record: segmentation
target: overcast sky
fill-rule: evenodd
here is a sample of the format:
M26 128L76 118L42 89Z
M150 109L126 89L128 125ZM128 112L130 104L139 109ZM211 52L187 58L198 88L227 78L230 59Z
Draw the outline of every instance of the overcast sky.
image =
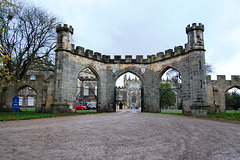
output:
M133 55L133 59L137 55L144 55L145 59L149 55L155 54L168 49L172 49L176 46L180 45L184 46L187 41L187 36L185 32L185 28L188 24L197 23L203 23L205 27L204 37L206 53L206 61L214 66L216 72L212 75L212 79L216 79L216 75L226 75L228 80L233 75L240 75L240 8L240 0L151 0L32 0L30 1L44 8L53 14L61 18L63 22L73 26L74 30L74 42L75 46L81 46L88 49L108 55L122 55L122 59L127 55Z

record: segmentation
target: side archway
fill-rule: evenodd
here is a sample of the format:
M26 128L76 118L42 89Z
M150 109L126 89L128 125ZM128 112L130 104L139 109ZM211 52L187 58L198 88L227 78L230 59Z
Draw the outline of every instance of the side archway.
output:
M77 78L77 85L76 90L77 88L76 100L75 104L73 104L74 109L76 109L76 103L79 103L83 105L87 106L88 109L93 109L98 111L98 97L100 85L100 79L99 75L95 69L91 66L86 66L82 68L78 74L76 80Z
M37 104L38 100L37 92L32 86L28 85L24 85L16 89L15 94L16 95L19 97L19 107L25 109L30 109L28 108L35 109L37 107L38 103Z
M159 93L160 97L159 98L159 102L160 110L162 111L163 109L172 110L183 110L183 105L182 107L183 102L182 93L182 78L181 74L177 68L171 66L167 66L161 71L159 75L160 81Z
M240 87L236 85L235 85L231 87L225 91L225 108L226 112L228 110L235 110L235 112L240 109Z

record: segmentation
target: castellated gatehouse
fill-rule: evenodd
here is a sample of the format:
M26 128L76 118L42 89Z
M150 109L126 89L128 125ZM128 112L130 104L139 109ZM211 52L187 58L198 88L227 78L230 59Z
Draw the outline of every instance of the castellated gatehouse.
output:
M79 99L85 102L95 102L96 108L98 112L114 112L118 109L125 107L128 102L123 102L118 98L116 98L120 91L116 86L116 82L118 78L128 72L138 77L137 81L141 82L138 89L139 93L134 93L140 95L140 99L134 99L133 93L131 96L133 102L137 102L134 107L141 108L141 112L160 112L160 97L161 93L160 84L164 73L171 68L179 72L181 76L181 87L180 85L181 94L182 112L188 114L195 116L204 116L209 112L225 112L225 93L229 88L236 87L240 89L239 76L232 76L232 81L227 81L224 76L218 76L218 80L213 81L210 76L206 76L205 61L204 34L204 25L194 23L186 27L186 31L188 42L183 46L177 46L173 49L169 49L164 52L148 55L146 59L141 55L137 55L134 60L130 54L123 57L120 55L115 55L113 59L108 55L105 55L79 46L75 47L72 43L72 36L74 32L73 26L63 25L56 26L57 38L55 64L55 71L49 75L38 75L38 73L31 73L24 78L21 82L16 82L15 86L10 86L5 90L6 100L6 107L11 108L12 98L21 89L26 86L31 87L36 93L36 112L46 111L55 113L64 112L73 112L75 103L79 103ZM90 96L90 99L79 98ZM31 79L32 75L36 78Z

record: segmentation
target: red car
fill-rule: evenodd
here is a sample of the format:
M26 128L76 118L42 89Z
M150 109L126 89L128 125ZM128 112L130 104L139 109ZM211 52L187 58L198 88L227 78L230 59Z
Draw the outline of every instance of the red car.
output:
M76 110L87 110L87 107L80 104L81 103L76 103Z

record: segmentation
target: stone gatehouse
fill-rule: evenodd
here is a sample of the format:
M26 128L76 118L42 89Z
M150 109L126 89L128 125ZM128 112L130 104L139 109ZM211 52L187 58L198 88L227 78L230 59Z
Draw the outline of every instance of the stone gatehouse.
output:
M188 38L188 42L185 46L185 48L181 46L175 47L174 50L170 49L156 54L147 56L147 59L143 59L142 55L137 56L134 60L131 55L128 55L123 58L119 55L115 55L113 60L108 56L89 50L85 50L79 46L75 48L72 44L72 40L73 28L66 25L57 27L56 67L54 79L55 83L54 94L54 102L53 104L55 108L66 108L74 102L76 98L77 92L76 86L78 73L84 69L87 68L91 69L98 79L98 111L103 112L112 112L116 109L114 92L116 80L123 74L127 72L130 72L138 76L142 83L142 111L156 112L160 111L159 101L161 77L168 68L173 68L179 72L182 75L183 113L189 113L194 110L201 114L205 114L207 105L206 96L205 54L203 36L204 26L201 24L195 24L187 26L186 31Z
M77 100L78 91L79 73L88 67L94 75L97 81L97 110L100 112L114 112L116 109L116 92L115 87L116 81L119 77L127 72L135 74L141 82L141 110L144 112L160 112L160 84L162 75L170 68L177 70L181 74L182 80L181 90L182 98L183 113L191 113L197 116L206 115L208 109L215 110L216 102L218 102L220 107L220 111L224 111L224 104L220 101L222 97L214 98L210 98L215 95L215 91L211 93L212 88L216 89L216 83L206 78L204 38L203 39L204 25L194 23L186 27L186 33L189 41L184 46L178 46L173 49L169 49L164 52L160 52L156 54L148 55L145 60L142 55L137 55L135 60L131 55L126 55L124 58L116 54L112 60L110 56L99 53L79 46L75 47L72 43L72 36L74 32L72 26L62 25L56 27L57 36L56 55L55 70L52 76L41 80L41 76L34 81L24 80L12 88L8 88L5 92L8 93L6 97L6 107L11 108L11 98L21 86L29 86L35 90L37 94L37 111L45 110L48 112L70 112ZM224 82L219 82L217 89L219 92ZM234 86L240 86L235 83ZM212 94L211 96L206 94Z

